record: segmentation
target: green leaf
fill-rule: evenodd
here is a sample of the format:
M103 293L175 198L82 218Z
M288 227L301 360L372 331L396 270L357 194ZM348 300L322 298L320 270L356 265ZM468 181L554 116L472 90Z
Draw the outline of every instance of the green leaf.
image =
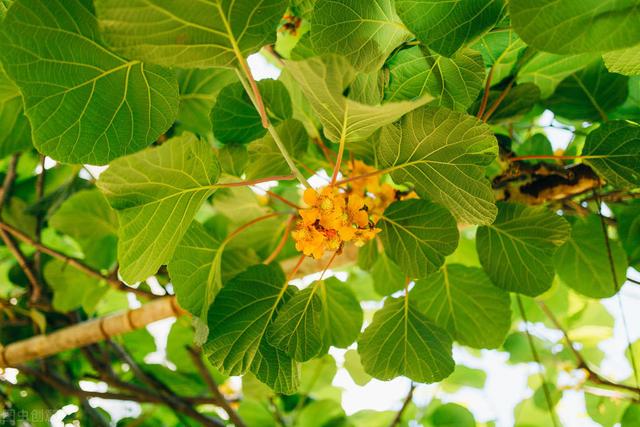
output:
M472 48L480 52L484 60L485 66L493 68L492 85L498 84L511 74L517 63L521 55L526 48L526 44L521 40L513 30L507 29L503 29L490 32L484 35Z
M363 312L359 302L355 295L348 285L335 278L329 278L320 283L320 294L322 298L325 315L325 339L333 346L341 348L345 348L351 345L356 339L360 333L363 321Z
M347 351L344 355L344 362L343 367L348 371L350 376L357 385L362 386L368 384L372 377L364 371L361 361L360 356L355 348Z
M562 397L563 393L560 389L559 391L556 386L552 383L546 382L544 387L542 385L535 390L533 397L534 404L539 408L548 411L549 409L549 400L552 407L556 406ZM547 391L548 391L549 399L547 399ZM545 385L546 387L546 392L545 390Z
M599 219L595 214L583 219L579 218L573 223L571 237L564 245L559 248L554 257L554 261L556 272L565 284L582 294L594 298L606 298L615 294L625 281L627 268L627 257L619 241L611 239L609 241L616 275L614 284L606 243Z
M170 127L177 113L178 103L178 86L174 73L163 68L124 59L103 46L99 37L97 21L84 3L79 0L18 0L10 8L4 20L0 34L0 47L5 71L21 90L24 98L25 112L31 122L33 142L38 150L60 161L76 163L104 164L117 157L137 151L147 146Z
M632 188L640 185L640 125L624 121L613 121L604 124L588 135L581 154L586 157L585 161L601 176L609 183L617 187Z
M247 143L264 136L267 131L262 125L260 116L240 81L227 86L221 90L211 112L211 121L213 125L213 132L216 139L223 143ZM258 82L258 87L264 99L265 104L268 108L267 114L275 126L282 121L292 117L291 102L286 88L281 81L266 79Z
M269 134L262 138L249 144L248 149L248 160L246 168L246 178L250 180L257 178L288 175L290 170L272 136ZM294 119L290 119L283 122L275 128L280 136L285 147L291 156L295 159L301 158L306 151L309 139L305 129L301 122Z
M114 50L128 57L141 59L163 65L190 68L232 67L236 65L237 55L247 56L257 51L263 46L275 42L277 26L287 7L287 2L280 0L207 0L194 3L190 0L96 0L95 3L104 37Z
M453 373L441 383L441 387L448 393L452 393L458 390L462 387L471 387L479 389L484 389L487 377L487 375L485 371L481 369L470 368L460 364L457 364Z
M250 250L235 248L226 248L226 243L221 243L210 234L201 223L193 221L177 246L171 260L168 264L168 269L179 304L184 309L206 321L208 308L224 283L232 277L243 271L250 265L255 264L259 261L254 253Z
M69 312L82 307L86 313L91 314L95 311L96 306L100 300L109 289L105 282L89 276L66 264L65 262L57 260L51 260L44 267L43 274L46 281L53 291L53 299L52 304L54 309L63 313Z
M640 267L640 201L636 200L622 206L611 206L617 222L617 230L618 236L627 254L631 266L637 269Z
M255 375L257 379L267 385L276 393L288 394L292 394L300 387L300 369L299 364L284 352L271 346L265 339L262 339L250 367L250 371Z
M640 405L636 403L637 404L632 404L628 406L623 415L621 421L621 427L631 427L635 426L640 425Z
M149 149L114 161L100 177L97 183L111 205L117 211L120 225L118 247L118 258L120 265L120 273L124 280L131 283L148 277L156 273L158 268L169 260L203 201L213 193L220 171L219 165L209 146L192 135L185 135L169 140L159 147Z
M629 76L634 75L640 75L640 46L638 45L630 48L604 53L603 59L609 71Z
M604 427L612 427L618 423L619 423L629 403L622 399L611 399L611 397L594 395L589 393L585 393L585 398L587 413L592 419Z
M568 239L570 230L566 220L544 207L530 207L518 204L500 203L497 218L492 225L480 227L477 232L476 245L481 264L493 283L502 289L535 297L550 288L554 277L553 258L556 249Z
M209 116L218 95L223 88L237 81L237 77L236 73L229 69L180 69L176 72L179 84L180 102L177 120L185 129L200 135L207 135L211 132L212 126L211 121Z
M277 317L267 332L268 341L273 346L284 351L293 358L300 361L306 361L325 353L332 344L338 347L347 347L354 342L360 331L363 319L363 313L358 301L351 290L344 284L335 278L331 278L324 281L317 281L294 296L280 309Z
M588 53L575 55L561 55L544 52L537 52L520 68L517 74L517 83L532 83L540 88L541 99L545 99L552 95L562 80L574 73L582 69L597 59L597 55Z
M254 373L257 371L266 373L267 369L261 366L272 357L280 353L269 351L271 346L265 345L259 359L257 356L259 347L265 342L266 332L271 322L275 317L278 307L283 303L286 296L291 297L294 291L289 288L282 270L276 266L255 265L236 276L226 284L218 294L209 310L208 323L210 333L207 341L203 347L213 366L228 375L240 375L248 371L255 359L259 360Z
M460 222L468 223L487 224L493 222L497 211L492 190L489 182L485 177L485 167L491 163L497 154L497 142L489 127L474 117L442 108L425 107L405 115L399 123L382 128L377 154L380 168L391 168L391 176L396 183L412 183L417 193L423 197L432 199L448 208Z
M516 85L508 92L493 114L491 115L490 122L512 122L531 111L540 98L540 90L536 85L529 83L525 83ZM491 90L488 100L488 105L492 105L501 96L502 90Z
M640 28L636 23L640 21L640 6L637 1L597 0L565 0L559 3L554 0L513 0L509 2L510 20L515 30L527 44L544 51L562 54L571 54L589 52L604 52L631 46L640 42Z
M346 417L344 411L339 403L328 399L315 401L305 406L300 412L296 421L296 425L300 427L313 427L336 426L344 425L343 423Z
M433 413L430 418L431 424L435 427L475 427L476 423L472 413L469 410L462 406L454 403L448 403L438 407Z
M378 224L382 230L380 237L385 248L385 253L400 266L405 275L412 278L419 277L424 277L436 271L444 262L445 256L450 255L456 248L459 236L456 221L448 210L439 205L426 200L410 199L403 201L395 202L386 209Z
M418 280L410 294L416 305L427 317L449 332L453 338L461 344L476 348L497 348L502 345L511 325L511 314L509 294L493 285L484 272L479 268L454 264L443 266L440 271L422 280Z
M355 71L345 58L337 55L328 55L321 57L315 57L302 61L286 61L285 67L288 74L296 81L317 115L324 128L324 133L327 138L335 142L342 140L347 143L364 140L381 127L393 122L406 113L429 101L431 97L424 97L419 100L388 103L380 105L366 105L347 98L343 94L345 90L354 79L356 75Z
M218 156L223 172L238 177L242 176L248 161L248 151L246 146L238 144L230 144L228 145L224 145L218 152Z
M453 3L434 0L396 0L396 11L405 24L417 37L421 41L431 49L445 56L451 56L463 46L472 42L496 24L501 19L504 6L503 0L460 0Z
M452 343L448 333L430 321L406 298L388 298L383 308L375 313L373 320L358 342L358 349L365 372L380 380L388 380L403 375L417 382L431 383L442 380L453 372L454 364L452 357Z
M402 50L392 58L387 65L389 69L389 83L386 89L385 99L396 101L411 99L415 99L427 94L438 98L430 104L446 107L459 111L464 111L473 103L483 87L484 75L484 67L482 56L477 52L470 49L461 50L450 58L434 54L425 55L419 45L408 49Z
M356 69L363 71L371 71L378 70L392 51L399 45L410 38L411 34L400 20L395 11L393 0L352 0L334 1L317 1L311 21L311 42L315 51L322 54L333 53L344 55Z
M269 343L275 347L284 351L297 361L307 361L327 351L328 345L323 336L323 301L318 292L319 282L315 283L299 292L288 301L279 311L277 317L268 330L267 335Z
M600 59L581 70L564 79L557 87L554 94L547 100L545 105L555 113L563 117L574 120L606 121L607 113L624 102L628 94L628 77L613 73L609 73Z
M70 236L81 246L87 263L94 267L108 269L115 264L118 227L118 220L115 212L109 205L105 197L98 190L92 189L78 192L65 201L49 220L49 224L57 230Z
M239 416L247 425L251 425L267 427L276 427L277 425L275 420L268 405L251 399L243 398L237 410Z
M393 294L395 292L403 289L406 280L406 276L400 267L394 261L389 258L385 252L382 252L378 257L371 269L370 273L372 277L375 291L380 295L384 296Z
M23 103L21 94L18 88L9 78L0 65L0 158L3 158L17 151L25 150L31 148L31 132L29 123L23 111Z

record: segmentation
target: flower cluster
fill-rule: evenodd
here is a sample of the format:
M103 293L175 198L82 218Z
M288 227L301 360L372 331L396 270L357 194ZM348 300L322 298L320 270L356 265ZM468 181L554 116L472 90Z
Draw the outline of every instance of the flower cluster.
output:
M381 230L375 226L384 211L397 197L397 191L389 184L380 182L380 176L374 168L357 160L349 163L348 174L350 178L347 185L330 185L319 190L307 189L304 193L303 200L308 207L299 210L300 217L292 234L298 250L317 259L322 257L325 251L340 251L346 242L352 242L360 247L373 238Z

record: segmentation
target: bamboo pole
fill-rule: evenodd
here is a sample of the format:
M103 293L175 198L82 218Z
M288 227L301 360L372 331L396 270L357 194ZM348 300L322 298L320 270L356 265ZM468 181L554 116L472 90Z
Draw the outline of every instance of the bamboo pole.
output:
M63 351L81 347L91 344L144 327L155 321L185 314L184 310L179 306L174 296L156 299L138 308L81 323L61 329L50 334L36 336L10 344L0 349L0 368L15 366L34 359L47 357Z

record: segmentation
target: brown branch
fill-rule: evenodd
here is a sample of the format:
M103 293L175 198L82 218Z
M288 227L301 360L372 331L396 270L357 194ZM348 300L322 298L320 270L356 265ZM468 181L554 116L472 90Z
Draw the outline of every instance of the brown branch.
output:
M51 256L96 279L103 280L109 285L118 290L135 293L136 295L143 296L147 298L154 298L155 296L143 290L131 287L114 277L106 276L79 260L68 256L36 241L25 233L4 222L0 222L0 233L7 232L25 243L30 245L38 250Z
M403 415L405 411L411 402L413 397L413 395L415 388L415 384L412 382L408 393L404 400L402 405L400 409L396 414L389 427L394 427L400 425Z
M201 423L202 425L212 427L221 427L225 425L219 421L204 415L197 411L187 402L183 400L172 392L166 385L151 375L144 372L133 359L126 350L112 340L107 339L107 341L113 348L122 360L129 365L133 372L140 380L148 385L153 389L157 390L160 397L165 404L174 411L178 411Z
M237 427L246 427L246 425L233 408L229 404L227 400L220 390L213 377L202 361L202 354L201 350L188 346L187 349L193 361L211 392L215 400L217 405L221 407L227 414L231 422Z
M603 377L591 368L580 352L576 349L575 345L569 336L565 328L561 324L557 318L544 302L540 301L536 301L542 310L558 330L560 330L567 345L576 359L577 369L585 370L588 380L596 384L624 390L638 395L638 399L640 399L640 388L614 382Z

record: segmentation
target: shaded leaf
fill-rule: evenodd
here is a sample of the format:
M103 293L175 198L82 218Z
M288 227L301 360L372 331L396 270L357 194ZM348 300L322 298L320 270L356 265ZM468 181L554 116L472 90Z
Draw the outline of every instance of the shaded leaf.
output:
M455 219L446 209L439 205L425 200L411 199L392 203L385 211L379 223L381 230L380 237L385 248L385 253L400 266L404 274L409 277L425 277L429 274L436 271L444 262L444 258L455 250L459 236Z
M578 218L572 225L571 237L559 248L554 257L554 264L557 273L564 283L581 294L594 298L606 298L615 294L625 281L627 268L627 257L619 241L613 239L609 240L616 275L614 284L606 243L599 219L595 214L584 219Z
M25 150L31 147L31 132L28 120L24 114L23 103L21 94L18 88L9 78L0 65L0 158L3 158L17 151Z
M99 301L109 289L106 283L77 270L62 261L56 260L51 260L45 265L43 273L47 283L53 291L53 299L52 303L55 310L65 313L81 307L90 315L94 312Z
M376 312L372 322L364 332L358 343L358 350L365 371L374 377L383 380L388 380L403 375L415 381L429 383L440 381L452 373L454 368L454 364L451 354L451 339L445 331L430 321L406 298L388 298L383 308Z
M557 248L568 239L570 230L567 222L563 218L543 207L530 207L518 204L500 203L497 217L493 225L478 227L476 246L482 266L495 285L505 290L532 296L538 295L550 288L554 277L553 258Z
M585 161L600 175L609 183L617 187L628 188L640 185L640 125L624 121L613 121L604 124L588 135L581 155L586 156Z
M582 69L597 59L597 55L588 53L575 55L561 55L545 52L536 52L531 58L522 65L517 74L517 81L519 84L524 83L534 83L540 90L540 95L541 99L545 99L552 95L557 87L565 78Z
M494 286L484 272L479 268L453 264L443 266L440 271L424 279L417 281L410 295L417 307L439 326L447 330L455 340L462 344L477 348L496 348L502 345L511 325L511 316L510 301L508 293Z

